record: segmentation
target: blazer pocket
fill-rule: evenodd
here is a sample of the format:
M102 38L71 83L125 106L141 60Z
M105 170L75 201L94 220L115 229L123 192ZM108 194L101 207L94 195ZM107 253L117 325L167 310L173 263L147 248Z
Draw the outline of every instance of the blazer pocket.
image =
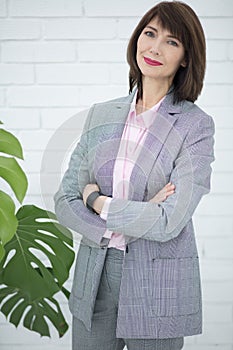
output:
M72 288L72 293L75 297L79 298L83 298L87 275L89 262L91 253L91 247L83 245L81 242L77 257L76 263Z
M198 312L200 308L201 298L200 278L199 269L199 262L197 257L193 258L175 258L155 259L153 264L155 264L153 271L154 276L157 276L157 281L153 281L154 285L152 289L153 304L151 308L151 316L179 316L183 315L194 314Z

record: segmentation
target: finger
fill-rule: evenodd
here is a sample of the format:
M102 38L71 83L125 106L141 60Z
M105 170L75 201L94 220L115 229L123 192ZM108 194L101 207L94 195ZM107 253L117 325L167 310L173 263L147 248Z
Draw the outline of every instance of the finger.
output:
M166 188L171 188L175 187L175 185L170 183L167 184L163 187L165 188L168 189Z
M167 197L173 194L174 194L174 192L176 191L172 190L166 193L166 195Z
M165 190L166 192L172 190L173 190L175 189L175 185L170 185L166 187Z

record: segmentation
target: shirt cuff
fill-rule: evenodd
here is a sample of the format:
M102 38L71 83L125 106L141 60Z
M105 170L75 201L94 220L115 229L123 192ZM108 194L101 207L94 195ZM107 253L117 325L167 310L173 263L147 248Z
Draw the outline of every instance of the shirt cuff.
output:
M113 232L107 229L106 230L103 236L105 238L109 238L110 240Z
M100 217L104 220L106 221L107 219L108 212L110 204L112 200L112 198L108 197L105 201L101 211L100 213Z

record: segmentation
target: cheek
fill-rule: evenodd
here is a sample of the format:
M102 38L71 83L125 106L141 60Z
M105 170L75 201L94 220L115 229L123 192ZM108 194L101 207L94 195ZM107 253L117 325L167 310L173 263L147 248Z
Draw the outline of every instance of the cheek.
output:
M180 55L176 55L172 54L170 57L171 67L173 67L175 71L176 70L180 67L180 66L183 61L183 56L181 57Z
M141 52L145 50L145 48L147 45L145 38L141 35L140 35L137 42L137 51Z

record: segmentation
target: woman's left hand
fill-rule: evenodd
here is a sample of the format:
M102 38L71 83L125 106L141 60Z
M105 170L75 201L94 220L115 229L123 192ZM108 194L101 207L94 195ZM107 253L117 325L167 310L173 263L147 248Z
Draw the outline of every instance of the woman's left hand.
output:
M83 200L85 207L86 205L86 201L88 197L92 192L96 191L100 191L100 190L97 184L87 184L84 189L83 194Z

